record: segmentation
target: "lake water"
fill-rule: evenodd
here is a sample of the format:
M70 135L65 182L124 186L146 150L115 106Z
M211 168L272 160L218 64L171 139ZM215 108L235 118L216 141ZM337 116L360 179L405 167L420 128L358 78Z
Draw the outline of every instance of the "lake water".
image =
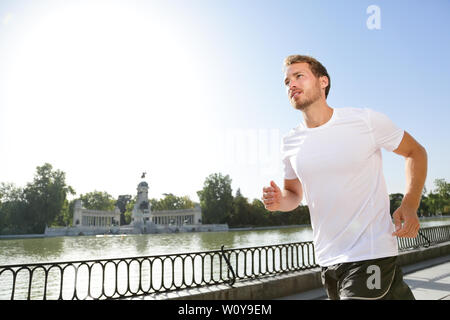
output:
M222 232L202 232L166 234L132 235L108 237L89 236L21 239L0 239L0 265L82 260L130 257L215 250L224 245L226 249L232 248L249 247L293 242L312 241L312 231L310 227L294 227L292 228L280 228L269 230L234 231ZM445 218L435 218L421 221L421 227L444 225L450 225L450 217Z
M133 235L108 237L92 236L19 239L0 240L0 265L26 263L83 260L131 257L214 250L219 249L223 245L228 248L246 247L305 241L310 241L312 237L312 231L310 227L297 227L266 230L216 232L206 232L159 234Z

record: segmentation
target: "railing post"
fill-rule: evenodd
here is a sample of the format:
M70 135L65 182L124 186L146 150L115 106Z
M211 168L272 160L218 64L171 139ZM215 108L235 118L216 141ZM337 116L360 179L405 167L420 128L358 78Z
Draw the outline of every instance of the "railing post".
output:
M422 230L419 230L418 233L427 243L423 245L426 249L427 248L431 245L431 241L422 233Z
M225 253L224 249L224 245L222 245L221 248L221 254L227 264L230 272L231 270L232 277L229 282L228 284L231 286L233 286L235 282L235 273L227 256Z

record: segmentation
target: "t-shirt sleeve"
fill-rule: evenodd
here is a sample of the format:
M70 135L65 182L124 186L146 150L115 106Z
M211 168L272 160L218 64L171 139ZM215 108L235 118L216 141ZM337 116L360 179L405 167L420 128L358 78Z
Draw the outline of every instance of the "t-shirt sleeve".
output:
M296 173L294 170L291 163L290 158L288 154L284 143L284 139L282 139L281 144L281 154L283 170L283 175L284 179L290 180L298 178L297 177Z
M283 175L284 179L290 180L295 179L298 177L292 167L290 160L288 157L284 157L282 161L283 167Z
M375 144L377 148L383 148L389 151L394 151L399 145L402 139L404 134L404 130L400 128L388 117L385 114L371 110L372 109L368 109L369 121L371 127Z

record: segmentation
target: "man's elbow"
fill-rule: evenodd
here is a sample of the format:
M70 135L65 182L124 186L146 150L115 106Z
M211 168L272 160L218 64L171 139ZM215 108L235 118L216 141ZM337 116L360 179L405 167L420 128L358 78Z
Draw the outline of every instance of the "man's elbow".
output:
M416 154L420 157L426 159L427 159L428 155L427 156L427 152L426 150L422 145L418 144L417 149L416 147L415 154Z
M291 192L293 200L294 203L298 205L295 206L298 207L301 203L303 199L303 193L300 189L300 191L292 191L291 189Z
M427 157L427 153L426 149L421 145L422 144L416 143L413 147L408 150L409 151L404 154L403 154L405 158L409 158L416 159L420 158L421 159L426 159Z
M406 155L406 160L412 161L419 167L426 172L427 171L428 163L428 157L426 149L421 145L419 144L407 157Z

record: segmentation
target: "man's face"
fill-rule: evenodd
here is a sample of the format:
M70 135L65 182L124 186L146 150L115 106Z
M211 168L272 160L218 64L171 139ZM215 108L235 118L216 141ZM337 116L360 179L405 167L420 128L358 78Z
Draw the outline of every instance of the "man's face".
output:
M304 110L313 103L322 97L321 79L324 77L318 78L312 73L308 64L306 63L295 63L287 67L285 74L285 84L289 100L293 107L298 110Z

